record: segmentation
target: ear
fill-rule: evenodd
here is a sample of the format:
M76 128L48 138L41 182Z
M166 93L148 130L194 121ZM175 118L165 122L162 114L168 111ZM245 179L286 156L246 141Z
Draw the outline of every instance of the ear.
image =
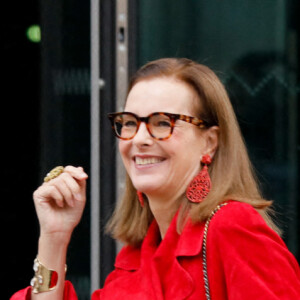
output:
M206 150L205 148L206 153L204 153L210 155L211 158L213 158L218 147L219 141L219 127L217 126L213 126L209 128L208 128L205 133L206 143Z

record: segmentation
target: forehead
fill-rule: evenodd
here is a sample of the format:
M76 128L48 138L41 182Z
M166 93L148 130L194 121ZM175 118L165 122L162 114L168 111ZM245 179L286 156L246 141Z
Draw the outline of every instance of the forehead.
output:
M181 114L186 114L195 115L196 109L199 105L200 102L196 93L190 86L182 81L176 79L164 77L145 80L143 80L135 84L128 95L125 107L125 111L133 112L141 116L145 116L154 112L167 112Z

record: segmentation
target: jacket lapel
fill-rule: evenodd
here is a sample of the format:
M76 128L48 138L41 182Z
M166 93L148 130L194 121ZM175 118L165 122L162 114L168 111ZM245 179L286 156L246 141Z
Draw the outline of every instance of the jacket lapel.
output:
M181 235L180 236L177 246L176 253L175 252L176 257L187 256L194 256L199 255L202 249L204 233L204 223L200 223L194 224L189 220L185 226Z
M180 235L177 233L176 226L177 217L175 216L171 223L164 239L160 243L160 236L158 226L155 219L150 226L147 235L144 240L141 248L136 248L129 246L124 247L117 256L115 267L130 271L138 270L151 276L152 287L157 300L168 299L179 300L186 299L192 294L195 289L195 283L191 275L181 264L182 259L200 254L202 248L203 238L204 224L192 224L189 220L186 224L183 231Z
M192 224L189 220L184 228L183 232L179 235L176 230L177 218L176 216L170 225L165 237L156 252L154 257L155 269L159 275L160 280L164 297L164 299L171 299L178 300L187 299L192 294L195 289L195 282L192 276L181 264L182 260L188 257L199 255L201 252L203 241L204 224ZM199 269L202 268L200 264Z

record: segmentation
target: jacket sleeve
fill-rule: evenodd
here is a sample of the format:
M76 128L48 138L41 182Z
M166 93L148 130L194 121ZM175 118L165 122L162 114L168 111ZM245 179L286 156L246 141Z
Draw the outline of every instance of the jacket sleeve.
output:
M218 211L211 221L208 232L207 243L207 260L209 281L212 297L213 299L248 300L252 299L261 300L281 300L300 299L300 273L299 266L296 260L277 233L270 229L258 212L247 204L236 202L232 202Z
M78 300L76 293L73 286L70 281L65 281L64 298L62 299L67 300ZM15 293L10 299L11 300L31 300L31 287L27 287L27 288L21 290Z

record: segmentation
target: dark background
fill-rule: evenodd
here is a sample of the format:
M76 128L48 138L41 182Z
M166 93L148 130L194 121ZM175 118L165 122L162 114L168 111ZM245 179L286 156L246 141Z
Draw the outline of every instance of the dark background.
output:
M30 278L33 274L32 263L36 251L38 232L37 222L32 199L32 193L39 183L40 131L40 57L40 44L36 44L29 41L26 36L26 29L33 24L39 24L39 10L38 1L21 1L17 4L7 0L1 13L2 35L1 51L2 91L1 103L2 161L1 199L2 205L1 211L2 249L2 257L4 269L1 273L1 280L3 287L1 298L8 299L14 291L29 284ZM27 278L23 275L27 272Z

